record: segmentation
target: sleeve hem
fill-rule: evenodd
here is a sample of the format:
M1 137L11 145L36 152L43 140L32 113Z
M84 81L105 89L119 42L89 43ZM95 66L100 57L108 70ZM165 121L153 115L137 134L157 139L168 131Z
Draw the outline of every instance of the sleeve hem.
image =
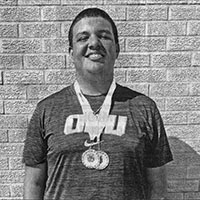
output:
M158 162L154 164L146 165L147 168L153 168L160 167L172 161L173 161L173 157L168 157L168 158L160 162Z

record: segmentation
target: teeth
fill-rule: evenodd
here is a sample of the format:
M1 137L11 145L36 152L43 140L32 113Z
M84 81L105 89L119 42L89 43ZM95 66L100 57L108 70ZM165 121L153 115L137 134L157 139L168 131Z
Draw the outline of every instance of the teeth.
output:
M92 54L88 57L91 59L98 59L102 58L102 55L98 54Z

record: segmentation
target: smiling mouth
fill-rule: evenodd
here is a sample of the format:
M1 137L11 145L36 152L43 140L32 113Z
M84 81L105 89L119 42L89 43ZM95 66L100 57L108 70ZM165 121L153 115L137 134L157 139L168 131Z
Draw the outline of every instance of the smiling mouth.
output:
M104 55L102 53L96 52L92 52L87 55L85 56L88 58L92 61L101 61L102 59L103 57L104 59Z
M104 57L100 54L91 54L87 57L91 60L98 60Z

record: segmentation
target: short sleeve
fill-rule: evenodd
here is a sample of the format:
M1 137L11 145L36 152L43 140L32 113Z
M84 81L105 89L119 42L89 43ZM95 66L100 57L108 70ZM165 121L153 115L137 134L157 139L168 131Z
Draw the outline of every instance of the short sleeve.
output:
M45 162L46 158L47 148L47 144L45 140L44 133L42 111L39 107L38 104L32 116L28 126L23 153L23 161L26 165L31 166L32 166Z
M150 131L146 139L145 147L145 164L147 168L159 167L173 160L173 157L171 152L170 147L162 119L159 111L155 103L153 102L152 106L149 112L150 112L149 117Z

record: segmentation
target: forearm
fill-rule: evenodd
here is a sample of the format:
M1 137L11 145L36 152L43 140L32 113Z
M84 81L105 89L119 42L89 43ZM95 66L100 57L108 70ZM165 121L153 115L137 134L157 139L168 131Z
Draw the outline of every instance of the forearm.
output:
M164 182L158 181L156 184L156 182L150 185L150 200L167 200L166 197L167 193L166 184L164 180L162 181Z
M159 168L149 169L148 171L149 189L149 199L152 200L167 200L167 183L165 167L161 167Z
M27 186L25 183L24 192L24 200L43 200L45 187L43 186L32 183L29 183Z
M47 172L46 167L46 163L45 163L32 167L30 167L26 166L25 171L24 189L24 200L43 200L44 196L44 191L45 191L47 175L46 172Z
M150 198L148 199L153 200L167 200L166 193L167 192L163 193L162 194L152 190L151 193Z

